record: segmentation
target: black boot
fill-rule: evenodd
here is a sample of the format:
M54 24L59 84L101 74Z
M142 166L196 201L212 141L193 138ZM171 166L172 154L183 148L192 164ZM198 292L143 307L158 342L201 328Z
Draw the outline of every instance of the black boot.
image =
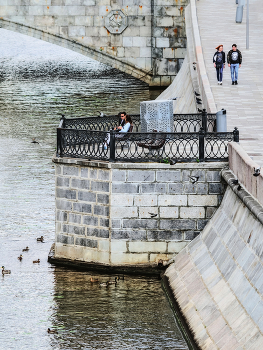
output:
M232 83L233 86L235 84L233 80Z
M238 85L238 83L239 82L235 81L235 85Z

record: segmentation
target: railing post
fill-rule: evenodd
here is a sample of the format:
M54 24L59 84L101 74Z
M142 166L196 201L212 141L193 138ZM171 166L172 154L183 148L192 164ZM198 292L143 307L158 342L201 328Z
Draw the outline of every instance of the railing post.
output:
M60 120L59 127L60 128L64 128L65 126L65 119L66 119L64 115L62 113L62 116Z
M233 136L234 142L239 142L239 131L237 127L235 127L233 131Z
M207 113L206 109L203 109L202 112L202 127L205 133L207 132Z
M61 145L62 146L61 132L61 128L57 128L57 149L56 156L59 157L61 156L62 149Z
M111 130L110 133L110 157L109 161L111 162L115 161L115 134L114 130Z
M204 152L205 148L205 132L203 128L200 128L199 135L199 161L204 161L205 156Z

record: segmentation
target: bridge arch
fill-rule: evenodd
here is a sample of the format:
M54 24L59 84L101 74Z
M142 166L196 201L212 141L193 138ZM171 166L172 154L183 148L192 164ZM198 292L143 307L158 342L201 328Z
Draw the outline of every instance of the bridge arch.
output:
M16 32L36 38L59 46L66 48L112 67L128 74L151 85L152 76L151 72L145 70L137 67L116 57L113 57L109 54L102 51L104 50L98 50L71 39L64 37L60 35L50 33L46 31L35 28L22 24L2 19L0 19L0 28L2 28Z
M72 50L115 68L146 82L151 86L168 86L176 76L184 59L186 51L185 16L185 7L190 0L76 0L72 1L58 0L0 0L0 25L4 28L41 39Z

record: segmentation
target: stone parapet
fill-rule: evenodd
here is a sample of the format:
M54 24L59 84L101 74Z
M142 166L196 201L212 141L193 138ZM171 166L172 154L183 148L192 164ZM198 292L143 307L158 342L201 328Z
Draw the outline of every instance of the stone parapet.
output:
M173 166L162 164L157 164L112 163L69 159L53 158L56 165L56 234L55 257L111 265L155 265L159 259L169 259L173 254L177 253L199 234L220 204L224 191L224 186L220 178L220 172L227 163L177 164Z
M246 189L251 195L255 197L260 204L263 205L263 177L262 170L258 177L253 175L256 169L260 169L259 165L249 157L245 150L239 144L235 142L231 142L228 147L229 153L229 167L233 172L238 180Z

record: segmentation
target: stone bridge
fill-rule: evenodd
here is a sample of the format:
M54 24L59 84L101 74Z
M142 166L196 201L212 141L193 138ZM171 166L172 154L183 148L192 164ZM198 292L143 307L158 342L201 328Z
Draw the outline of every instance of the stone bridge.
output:
M185 32L184 9L189 0L130 0L76 0L72 1L66 0L0 0L0 27L38 38L70 49L120 70L146 82L151 86L168 86L176 75L179 70L185 56L186 40Z

